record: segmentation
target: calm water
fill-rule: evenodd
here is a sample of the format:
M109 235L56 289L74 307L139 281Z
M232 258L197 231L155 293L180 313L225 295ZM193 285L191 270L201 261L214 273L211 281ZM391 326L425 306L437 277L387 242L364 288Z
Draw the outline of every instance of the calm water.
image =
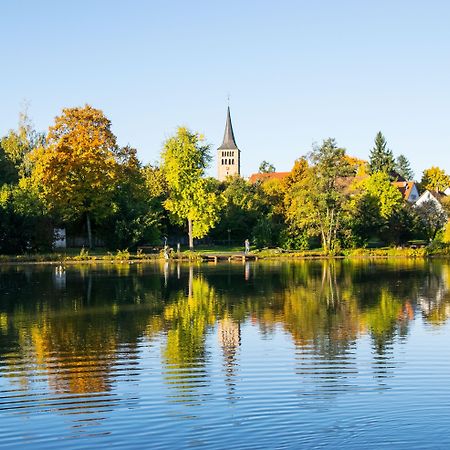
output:
M210 449L311 448L450 448L450 263L397 260L388 262L318 262L199 265L127 265L96 268L86 266L68 267L62 273L49 266L0 267L0 447L11 449L94 448L206 448Z

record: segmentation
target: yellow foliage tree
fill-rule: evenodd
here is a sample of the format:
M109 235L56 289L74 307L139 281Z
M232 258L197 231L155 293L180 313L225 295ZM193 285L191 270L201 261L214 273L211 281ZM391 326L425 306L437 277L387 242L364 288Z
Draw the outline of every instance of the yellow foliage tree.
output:
M447 244L450 244L450 219L449 222L448 220L444 229L443 242Z
M84 107L78 107L64 109L61 116L55 118L55 124L49 128L46 144L33 152L32 158L34 165L32 176L33 183L39 190L40 196L50 211L60 214L63 220L85 219L88 233L89 247L92 247L91 218L97 219L106 217L114 211L112 196L120 173L118 160L121 156L116 143L116 138L111 131L111 124L101 111L86 104Z
M444 170L438 167L433 166L431 168L424 170L421 182L421 185L424 190L427 190L439 192L443 191L450 186L450 176L446 174Z

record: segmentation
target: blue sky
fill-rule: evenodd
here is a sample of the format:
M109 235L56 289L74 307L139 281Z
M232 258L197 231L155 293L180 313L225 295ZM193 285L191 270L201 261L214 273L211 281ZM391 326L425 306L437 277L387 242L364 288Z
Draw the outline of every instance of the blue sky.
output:
M261 160L269 160L280 170L290 170L295 159L310 151L312 143L331 136L352 155L367 159L376 132L381 129L395 155L402 153L409 157L418 179L425 168L437 164L450 173L450 12L450 1L349 1L176 1L98 0L69 2L15 0L0 2L0 44L2 63L0 74L0 135L16 125L21 103L26 100L30 103L29 112L37 129L46 130L63 108L88 103L102 110L111 120L120 144L129 144L137 148L143 162L157 162L163 141L181 124L204 134L215 152L223 137L228 93L231 97L231 109L236 140L242 151L242 171L245 176L256 171ZM210 173L216 174L215 161Z

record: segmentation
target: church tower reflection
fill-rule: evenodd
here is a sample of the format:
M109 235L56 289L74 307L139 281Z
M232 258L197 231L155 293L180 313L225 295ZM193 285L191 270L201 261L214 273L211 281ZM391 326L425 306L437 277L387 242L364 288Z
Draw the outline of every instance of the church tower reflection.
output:
M218 322L218 337L219 343L222 349L223 357L223 363L225 375L225 383L227 387L227 392L229 400L234 400L235 389L236 383L235 378L237 369L239 365L237 360L241 339L240 323L226 316Z

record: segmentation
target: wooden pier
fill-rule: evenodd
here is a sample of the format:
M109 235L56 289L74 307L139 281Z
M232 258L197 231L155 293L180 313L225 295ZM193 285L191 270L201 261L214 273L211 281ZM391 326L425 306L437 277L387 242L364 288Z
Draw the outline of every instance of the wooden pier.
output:
M221 253L215 254L200 254L199 256L202 262L212 262L216 263L220 261L239 261L243 262L250 261L258 261L258 256L251 254L238 253L231 254Z

